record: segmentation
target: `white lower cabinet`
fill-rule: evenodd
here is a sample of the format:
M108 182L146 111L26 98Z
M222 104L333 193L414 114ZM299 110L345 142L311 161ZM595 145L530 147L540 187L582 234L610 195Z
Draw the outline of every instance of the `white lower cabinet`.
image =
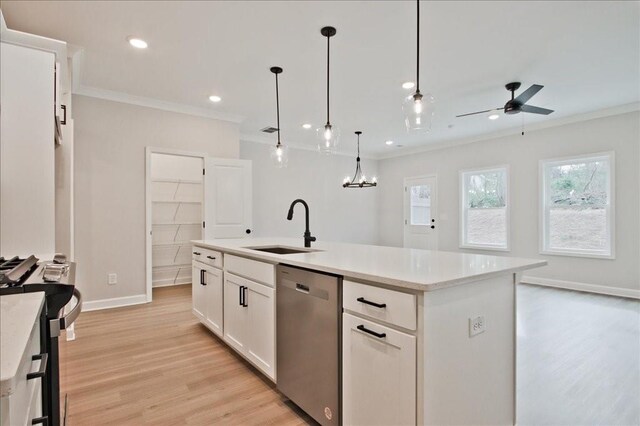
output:
M416 337L344 312L343 322L343 424L348 426L353 425L363 426L386 425L416 425Z
M225 272L224 283L224 340L269 377L275 380L275 290L268 286Z
M223 289L222 270L194 261L192 269L192 309L194 314L199 318L201 322L219 336L223 337Z

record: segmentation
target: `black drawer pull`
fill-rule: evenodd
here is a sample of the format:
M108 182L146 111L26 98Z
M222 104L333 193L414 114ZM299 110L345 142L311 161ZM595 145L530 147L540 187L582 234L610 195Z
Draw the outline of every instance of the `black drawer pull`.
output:
M41 424L45 426L48 426L49 421L48 420L48 416L42 416L44 417L40 417L32 419L31 424L32 425Z
M367 300L362 297L360 297L356 299L358 300L356 301L369 305L379 308L386 308L386 304L384 303L381 304L373 302Z
M198 256L202 254L199 252L194 252L196 251L192 252L193 255L197 255Z
M204 270L200 270L200 283L201 285L206 286L207 284L205 281L205 277L206 271Z
M48 353L43 353L41 354L33 355L31 360L36 360L40 359L41 361L39 370L37 372L27 373L27 380L44 377L46 374L48 359Z
M239 286L239 304L240 306L244 306L244 299L243 301L244 295L244 286Z
M208 259L214 260L217 258L213 256L208 256L210 255L206 256Z
M244 286L243 289L243 302L242 306L244 307L248 307L247 297L247 293L248 287Z
M368 329L363 325L358 325L357 328L359 330L374 336L378 338L384 338L386 337L386 333L378 333L374 331Z

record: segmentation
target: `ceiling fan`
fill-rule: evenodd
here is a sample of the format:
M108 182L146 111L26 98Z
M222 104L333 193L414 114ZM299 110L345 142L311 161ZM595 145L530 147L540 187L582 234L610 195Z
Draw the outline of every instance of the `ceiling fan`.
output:
M516 114L522 112L537 114L547 115L555 111L530 105L529 106L526 102L545 86L534 84L515 98L515 91L521 86L521 82L513 82L505 85L506 89L511 92L511 100L507 101L504 107L469 113L456 116L457 117L462 117L479 114L487 113L492 111L503 110L507 114Z

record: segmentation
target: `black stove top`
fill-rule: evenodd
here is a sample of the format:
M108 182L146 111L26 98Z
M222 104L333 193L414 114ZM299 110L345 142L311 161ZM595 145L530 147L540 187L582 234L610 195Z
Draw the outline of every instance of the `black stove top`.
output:
M0 257L0 284L3 287L12 287L22 285L38 267L37 263L39 259L34 256L30 256L27 258L21 258L17 256L7 259Z

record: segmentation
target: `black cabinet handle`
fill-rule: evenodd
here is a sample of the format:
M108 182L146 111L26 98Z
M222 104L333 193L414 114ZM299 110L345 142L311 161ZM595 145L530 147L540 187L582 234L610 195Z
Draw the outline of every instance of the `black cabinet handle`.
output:
M194 252L196 251L192 252L193 255L197 255L198 256L202 254L199 252Z
M374 336L378 338L384 338L386 337L386 333L378 333L374 331L368 329L363 325L358 325L357 328L359 330Z
M358 300L356 301L369 305L379 308L386 308L387 305L384 303L381 304L373 302L367 300L362 297L360 297L356 299Z
M27 373L27 380L44 377L46 374L48 359L48 353L43 353L41 354L33 355L31 360L36 360L40 359L41 361L39 370L37 372Z
M243 307L248 307L247 297L247 293L248 287L244 286L243 291Z
M435 229L435 226L433 225L430 226L431 229Z
M41 424L45 426L48 426L49 422L48 420L48 416L42 416L44 417L40 417L32 419L31 424L32 425Z
M202 270L200 271L201 277L200 281L201 285L205 286L208 284L205 281L205 277L206 271L204 270Z
M251 234L251 229L247 229L245 230L246 234Z
M217 259L215 258L217 257L211 256L208 255L207 258L213 260Z
M239 286L239 304L240 306L244 306L243 295L244 297L244 290L243 292L244 286Z

